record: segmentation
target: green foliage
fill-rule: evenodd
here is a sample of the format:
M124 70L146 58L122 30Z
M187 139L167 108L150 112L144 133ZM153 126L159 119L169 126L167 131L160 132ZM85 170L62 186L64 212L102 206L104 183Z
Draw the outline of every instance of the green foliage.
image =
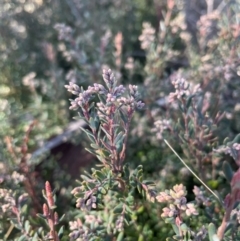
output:
M221 1L214 11L207 0L208 12L197 19L195 32L191 32L185 20L188 16L188 5L184 8L182 2L170 0L166 2L141 0L133 1L104 0L82 1L69 0L27 1L4 0L1 4L0 25L1 36L0 43L1 68L0 81L0 159L0 204L0 240L100 240L134 241L139 240L189 240L199 241L238 240L240 236L239 206L240 154L239 98L240 94L239 77L239 1L225 3ZM74 114L73 110L78 112L76 119L82 119L86 124L80 128L83 135L77 138L78 132L69 137L72 142L80 141L97 161L83 170L77 183L72 181L70 174L45 152L39 156L31 155L48 139L61 133ZM104 84L99 77L102 72ZM68 110L68 97L71 104ZM65 86L71 94L66 93ZM65 79L69 82L66 86Z

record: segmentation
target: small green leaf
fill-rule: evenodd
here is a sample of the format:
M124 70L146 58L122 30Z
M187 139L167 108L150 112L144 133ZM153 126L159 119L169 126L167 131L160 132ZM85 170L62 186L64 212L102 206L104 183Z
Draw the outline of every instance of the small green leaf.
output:
M85 148L85 150L94 155L96 155L95 151L87 148Z
M98 129L99 128L100 122L99 117L96 115L94 119L95 125Z
M125 208L128 214L132 215L133 214L133 210L127 205L125 205Z
M98 190L101 194L106 195L107 194L107 190L103 187L99 187Z
M27 241L27 239L25 235L20 236L17 240L20 241Z
M138 241L144 241L144 237L141 233L138 238Z
M175 219L172 217L168 217L170 218L164 218L165 223L175 224ZM173 228L174 230L174 227ZM178 230L178 227L177 228Z
M89 112L91 117L94 117L95 115L95 104L96 106L95 102L92 102L88 108L88 112Z
M106 100L102 97L106 95L103 95L103 96L99 94L98 96L100 101L104 104L106 103Z
M24 224L24 228L27 233L31 232L30 231L31 225L30 227L30 223L27 219Z
M21 202L22 208L21 206L21 211L22 213L26 213L29 207L28 206L30 205L26 204L22 205L22 204Z
M136 212L139 214L143 213L145 209L144 206L140 206L137 210Z
M114 141L115 144L120 140L124 138L123 136L124 136L122 131L118 133Z
M105 148L107 150L111 150L111 145L109 144L105 141L101 140L101 142Z
M138 183L137 186L138 191L141 195L142 191L142 187L141 184Z
M43 196L46 201L47 199L46 193L44 189L42 189L42 196Z
M223 164L223 171L228 182L230 183L232 179L233 175L233 173L232 169L230 165L227 161L224 161Z
M129 165L127 164L126 163L123 167L123 169L124 177L127 178L130 176Z
M236 143L240 143L240 132L234 139L231 143L233 144Z
M94 135L88 130L82 127L79 128L84 132L85 132L85 133L90 140L91 142L95 142Z
M187 110L189 108L192 102L192 100L194 96L195 95L190 95L187 99L186 106Z
M78 111L78 117L74 117L74 119L85 119L84 115L83 115L82 111Z
M216 234L216 228L214 224L212 223L210 223L208 227L208 232L209 240L212 241L216 241L214 238L214 237Z
M125 216L124 221L126 224L127 225L129 226L129 220L130 222L129 217Z
M94 133L95 133L97 129L96 123L94 119L95 118L90 117L89 124Z
M57 207L58 206L54 205L50 207L48 207L52 210L53 210L57 208Z
M225 230L225 234L226 236L232 233L234 231L232 229L235 227L233 223L229 223L227 226L227 228ZM234 219L233 218L233 220L234 220Z
M91 182L93 180L91 179L85 175L80 175L82 179L86 181L87 182Z
M103 180L105 177L104 173L100 172L102 171L96 170L93 172L93 176L95 177L99 180Z
M64 226L61 226L60 230L58 232L58 237L61 238L63 234L64 230Z
M39 218L43 219L47 219L46 218L43 214L38 213L36 214Z
M59 219L59 223L60 222L64 219L65 215L64 213Z
M99 148L99 146L93 143L89 145L94 149L98 150Z
M226 145L229 141L229 137L227 137L223 140L223 144Z
M126 116L120 108L119 110L120 116L125 125L128 123L128 120Z
M122 213L123 209L123 204L121 203L119 204L114 208L113 213L115 214L119 213L118 214Z
M174 240L184 241L186 240L183 240L183 237L178 235L175 235L173 236Z
M117 151L119 154L122 150L123 144L124 139L119 140L116 144Z
M176 235L178 236L180 233L178 226L174 223L170 223L172 224L172 227ZM172 221L171 220L171 222L172 222Z
M105 133L108 139L111 139L111 136L106 129L101 126L101 130Z
M122 241L124 236L124 232L122 232L124 231L120 232L118 236L116 241Z
M154 181L150 180L143 180L142 183L148 185L154 185L155 187L155 185Z
M12 218L10 221L14 226L16 228L20 230L23 228L19 225L19 224L18 220L16 218Z
M217 234L214 234L213 237L213 241L220 241L219 236L218 238Z
M35 233L34 237L32 237L31 241L39 241L39 239L37 233Z
M128 195L127 199L126 197L126 203L127 201L128 205L133 206L134 204L134 197L132 195Z
M183 222L180 226L181 230L185 232L188 230L188 226L184 223Z

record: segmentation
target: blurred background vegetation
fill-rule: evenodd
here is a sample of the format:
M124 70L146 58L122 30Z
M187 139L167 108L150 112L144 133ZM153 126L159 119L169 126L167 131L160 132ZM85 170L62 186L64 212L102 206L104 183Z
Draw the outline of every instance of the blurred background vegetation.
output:
M240 116L240 79L239 58L240 14L239 1L202 1L180 0L176 1L154 0L32 0L1 0L0 5L0 149L1 175L3 179L14 171L21 171L19 166L25 156L35 181L37 194L43 188L44 180L50 179L59 192L66 200L61 203L62 207L69 201L74 205L70 192L75 183L71 181L78 176L78 169L83 166L90 168L87 162L94 162L92 156L85 153L86 139L75 129L71 132L68 142L63 145L64 141L37 156L31 155L68 129L74 115L69 109L69 95L64 86L70 81L86 87L94 82L101 83L102 68L108 67L114 70L119 81L124 84L132 83L140 85L146 110L138 113L132 126L132 134L129 139L128 160L133 167L143 163L145 174L155 180L159 189L163 189L181 180L191 191L193 187L192 176L184 174L186 170L176 160L161 140L157 140L152 131L154 121L162 116L176 120L178 119L178 110L171 112L164 99L172 90L171 79L174 74L179 74L195 84L200 84L205 93L212 93L210 110L210 115L218 110L226 113L215 134L221 144L225 137L233 138L240 130L239 120ZM155 209L146 204L145 208L146 212L139 212L140 228L145 240L159 240L157 232L160 224ZM222 176L210 174L208 181L215 188L223 184ZM184 147L175 142L175 147L180 154L184 154ZM27 143L25 137L30 125L34 125L29 134ZM24 143L28 146L27 154L22 151ZM71 169L64 169L72 163L73 159L75 163ZM73 211L67 215L73 217L77 214ZM168 230L163 229L162 235L167 235ZM216 9L220 12L220 16L215 13ZM127 240L138 240L133 238Z
M145 54L139 49L138 37L141 31L142 19L158 21L154 17L155 11L152 3L148 4L147 1L75 1L71 0L57 1L44 1L40 0L32 1L13 1L3 0L1 4L1 20L0 25L1 37L0 41L1 51L0 63L1 67L0 85L1 93L1 141L7 135L14 137L21 135L32 120L37 120L37 124L33 131L37 132L31 137L32 147L36 148L53 135L59 134L72 118L71 114L68 109L68 95L63 87L73 75L77 75L77 81L86 85L99 79L99 75L104 64L114 67L114 37L119 31L125 35L123 49L124 59L135 54L143 58ZM54 27L60 23L72 27L69 34L73 37L65 42L58 38L58 33Z

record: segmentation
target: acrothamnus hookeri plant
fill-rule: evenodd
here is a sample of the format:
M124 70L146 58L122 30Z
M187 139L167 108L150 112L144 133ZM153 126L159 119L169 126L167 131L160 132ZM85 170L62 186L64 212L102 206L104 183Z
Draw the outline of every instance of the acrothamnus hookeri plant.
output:
M123 85L117 85L117 82L111 70L103 70L103 78L106 86L95 83L86 90L73 83L66 85L67 90L78 97L72 100L70 109L78 110L79 115L86 123L89 128L82 128L88 137L91 143L91 148L87 148L88 151L97 157L100 162L100 168L96 169L92 168L92 174L81 175L83 180L78 188L77 186L72 192L78 199L76 206L83 210L102 210L106 204L106 200L111 207L112 200L116 200L115 205L113 201L112 210L108 210L111 219L110 226L105 230L106 234L113 238L114 233L119 232L124 229L124 223L128 223L128 221L132 219L131 215L134 211L134 197L136 188L151 200L155 200L155 192L152 188L152 182L148 181L143 181L142 172L142 166L138 166L136 170L131 171L125 161L127 142L131 120L135 111L144 107L144 103L140 99L137 86L133 85L129 85L128 91ZM83 229L82 225L79 229L70 235L76 237L76 233L83 236ZM90 238L96 230L89 231L89 228L84 228L89 232L84 236ZM115 214L113 219L111 212ZM110 228L114 222L114 227Z
M71 105L70 109L77 109L80 117L84 119L91 130L84 130L91 141L91 148L89 151L97 156L103 166L108 167L115 173L122 172L123 165L125 158L127 139L131 120L136 109L140 109L144 106L143 102L139 100L139 96L137 86L129 85L128 96L124 96L126 89L121 85L117 86L117 82L111 70L103 70L103 77L106 86L99 84L94 84L93 86L89 86L87 90L84 90L75 84L71 83L65 87L70 92L78 97L71 101ZM95 97L100 98L97 103L93 102ZM105 138L101 138L103 134Z

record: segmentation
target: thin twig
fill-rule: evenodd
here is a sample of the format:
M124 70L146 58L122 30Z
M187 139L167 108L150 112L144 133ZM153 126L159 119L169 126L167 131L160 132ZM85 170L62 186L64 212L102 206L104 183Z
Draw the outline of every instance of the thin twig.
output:
M168 142L168 141L164 139L164 141L173 152L179 159L183 164L194 176L210 193L214 195L214 196L219 202L223 207L223 203L221 199L206 185L192 170L181 158L173 148Z

